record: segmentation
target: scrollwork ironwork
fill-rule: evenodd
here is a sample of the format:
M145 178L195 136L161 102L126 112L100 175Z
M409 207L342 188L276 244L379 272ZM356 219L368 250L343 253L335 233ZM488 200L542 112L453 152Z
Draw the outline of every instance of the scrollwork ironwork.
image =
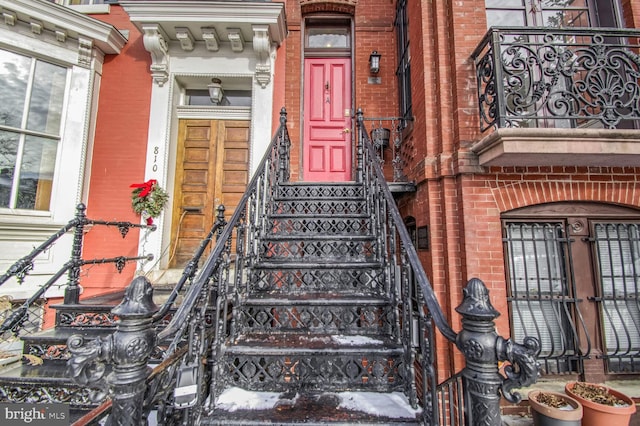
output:
M540 373L540 366L536 359L540 352L541 348L540 343L536 338L530 337L525 337L522 344L515 343L510 339L506 339L499 337L496 344L499 360L511 363L505 367L504 371L507 377L500 387L503 395L509 402L516 403L520 402L522 398L520 394L512 391L512 389L530 386L535 383Z
M638 53L638 32L628 30L524 28L520 30L493 28L474 53L481 127L483 131L495 125L499 127L576 127L598 123L599 127L615 128L625 121L640 122L640 57Z

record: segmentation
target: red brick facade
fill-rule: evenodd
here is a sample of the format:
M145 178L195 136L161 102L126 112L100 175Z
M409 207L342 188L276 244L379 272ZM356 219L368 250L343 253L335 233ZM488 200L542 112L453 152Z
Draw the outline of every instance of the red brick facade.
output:
M487 31L485 4L483 0L462 0L457 2L408 1L413 121L405 135L401 153L407 164L405 171L409 179L417 183L417 192L399 197L398 203L404 216L414 218L417 226L429 226L430 250L418 252L442 306L456 329L460 329L459 316L454 309L462 300L462 288L471 277L481 278L490 290L493 306L503 314L497 321L498 332L505 337L510 335L501 214L521 207L564 201L587 201L640 208L640 180L638 168L557 166L523 167L477 167L477 158L469 149L484 136L480 131L475 69L471 56ZM366 116L393 116L398 114L395 71L397 66L394 22L395 2L359 0L355 5L354 20L355 107L363 107ZM286 47L285 97L293 146L292 167L295 180L299 177L302 44L304 11L327 14L347 12L354 2L310 2L288 1L286 9L289 31ZM441 379L462 367L463 359L439 336L438 343L438 371ZM369 55L373 49L382 54L381 85L367 85ZM627 28L636 28L640 19L640 3L622 0L622 9Z

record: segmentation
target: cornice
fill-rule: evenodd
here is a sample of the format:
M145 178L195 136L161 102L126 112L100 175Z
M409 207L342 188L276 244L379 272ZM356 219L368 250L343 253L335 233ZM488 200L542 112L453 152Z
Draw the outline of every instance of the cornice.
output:
M46 30L55 32L74 39L84 38L92 40L94 45L106 54L119 54L126 43L126 38L116 29L110 25L63 6L44 0L0 0L0 8L3 13L15 14L15 20L30 23L37 22Z
M220 23L229 24L244 24L249 23L255 25L265 24L269 25L272 41L279 45L286 36L286 23L283 3L273 2L230 2L208 1L121 1L120 4L130 16L132 21L139 26L145 23L175 23L180 22L183 26L190 23L195 23L203 25Z

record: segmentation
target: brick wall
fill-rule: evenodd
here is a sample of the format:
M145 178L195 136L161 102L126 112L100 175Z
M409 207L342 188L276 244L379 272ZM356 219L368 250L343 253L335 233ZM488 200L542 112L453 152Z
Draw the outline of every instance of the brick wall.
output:
M355 10L354 59L353 85L355 96L353 101L354 109L361 107L366 117L375 117L398 116L397 99L397 86L395 74L396 64L396 51L393 21L396 10L388 0L359 0L361 1L303 2L305 16L316 14L326 16L336 12L344 16L352 16L347 12ZM291 155L292 173L292 180L300 180L302 165L300 158L302 131L302 97L303 93L302 44L303 15L299 1L287 1L286 6L288 33L285 51L277 54L286 56L284 82L285 102L288 114L288 124L292 145ZM382 55L379 76L382 84L369 84L369 55L375 50Z

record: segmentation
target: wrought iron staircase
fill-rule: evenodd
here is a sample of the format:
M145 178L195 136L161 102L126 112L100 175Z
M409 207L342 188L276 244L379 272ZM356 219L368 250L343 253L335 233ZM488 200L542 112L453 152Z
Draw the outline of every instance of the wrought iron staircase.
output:
M289 141L283 109L280 128L226 227L218 229L217 242L195 278L188 282L180 307L174 305L176 291L160 308L153 303L151 283L143 277L136 278L125 291L123 301L109 312L118 318L114 333L73 335L66 342L70 355L67 374L82 386L108 390L108 397L77 424L92 424L109 414L108 424L139 424L154 411L159 424L197 425L202 424L451 424L463 422L499 425L499 396L518 401L510 389L533 382L537 373L535 358L539 346L534 338L519 345L496 335L492 320L499 314L491 306L486 289L480 280L471 280L465 290L465 300L457 309L463 318L463 330L457 334L447 323L398 212L359 113L357 176L355 182L336 184L293 183L289 181ZM434 335L436 329L464 353L468 367L439 387L436 373ZM249 392L271 402L259 408L228 401L236 391ZM347 402L355 398L381 405L377 411ZM510 361L506 381L498 373L498 360ZM185 276L193 277L197 262L185 270ZM397 410L386 411L393 403Z
M352 391L377 392L403 392L406 382L398 313L390 296L388 276L362 183L329 184L279 183L273 188L273 197L264 219L265 228L256 241L257 255L248 267L246 287L236 293L230 335L220 346L221 373L218 386L223 390L233 387L254 391L280 392L285 394L284 403L296 407L289 399L294 395L305 402L305 411L289 407L286 411L290 419L279 419L294 424L303 421L324 424L345 420L385 424L392 422L417 422L416 413L409 410L404 418L376 417L358 411L336 410L341 394L334 394L333 406L325 394ZM279 411L271 409L258 413L253 410L227 411L216 403L206 422L214 424L243 424L255 417L272 418Z

